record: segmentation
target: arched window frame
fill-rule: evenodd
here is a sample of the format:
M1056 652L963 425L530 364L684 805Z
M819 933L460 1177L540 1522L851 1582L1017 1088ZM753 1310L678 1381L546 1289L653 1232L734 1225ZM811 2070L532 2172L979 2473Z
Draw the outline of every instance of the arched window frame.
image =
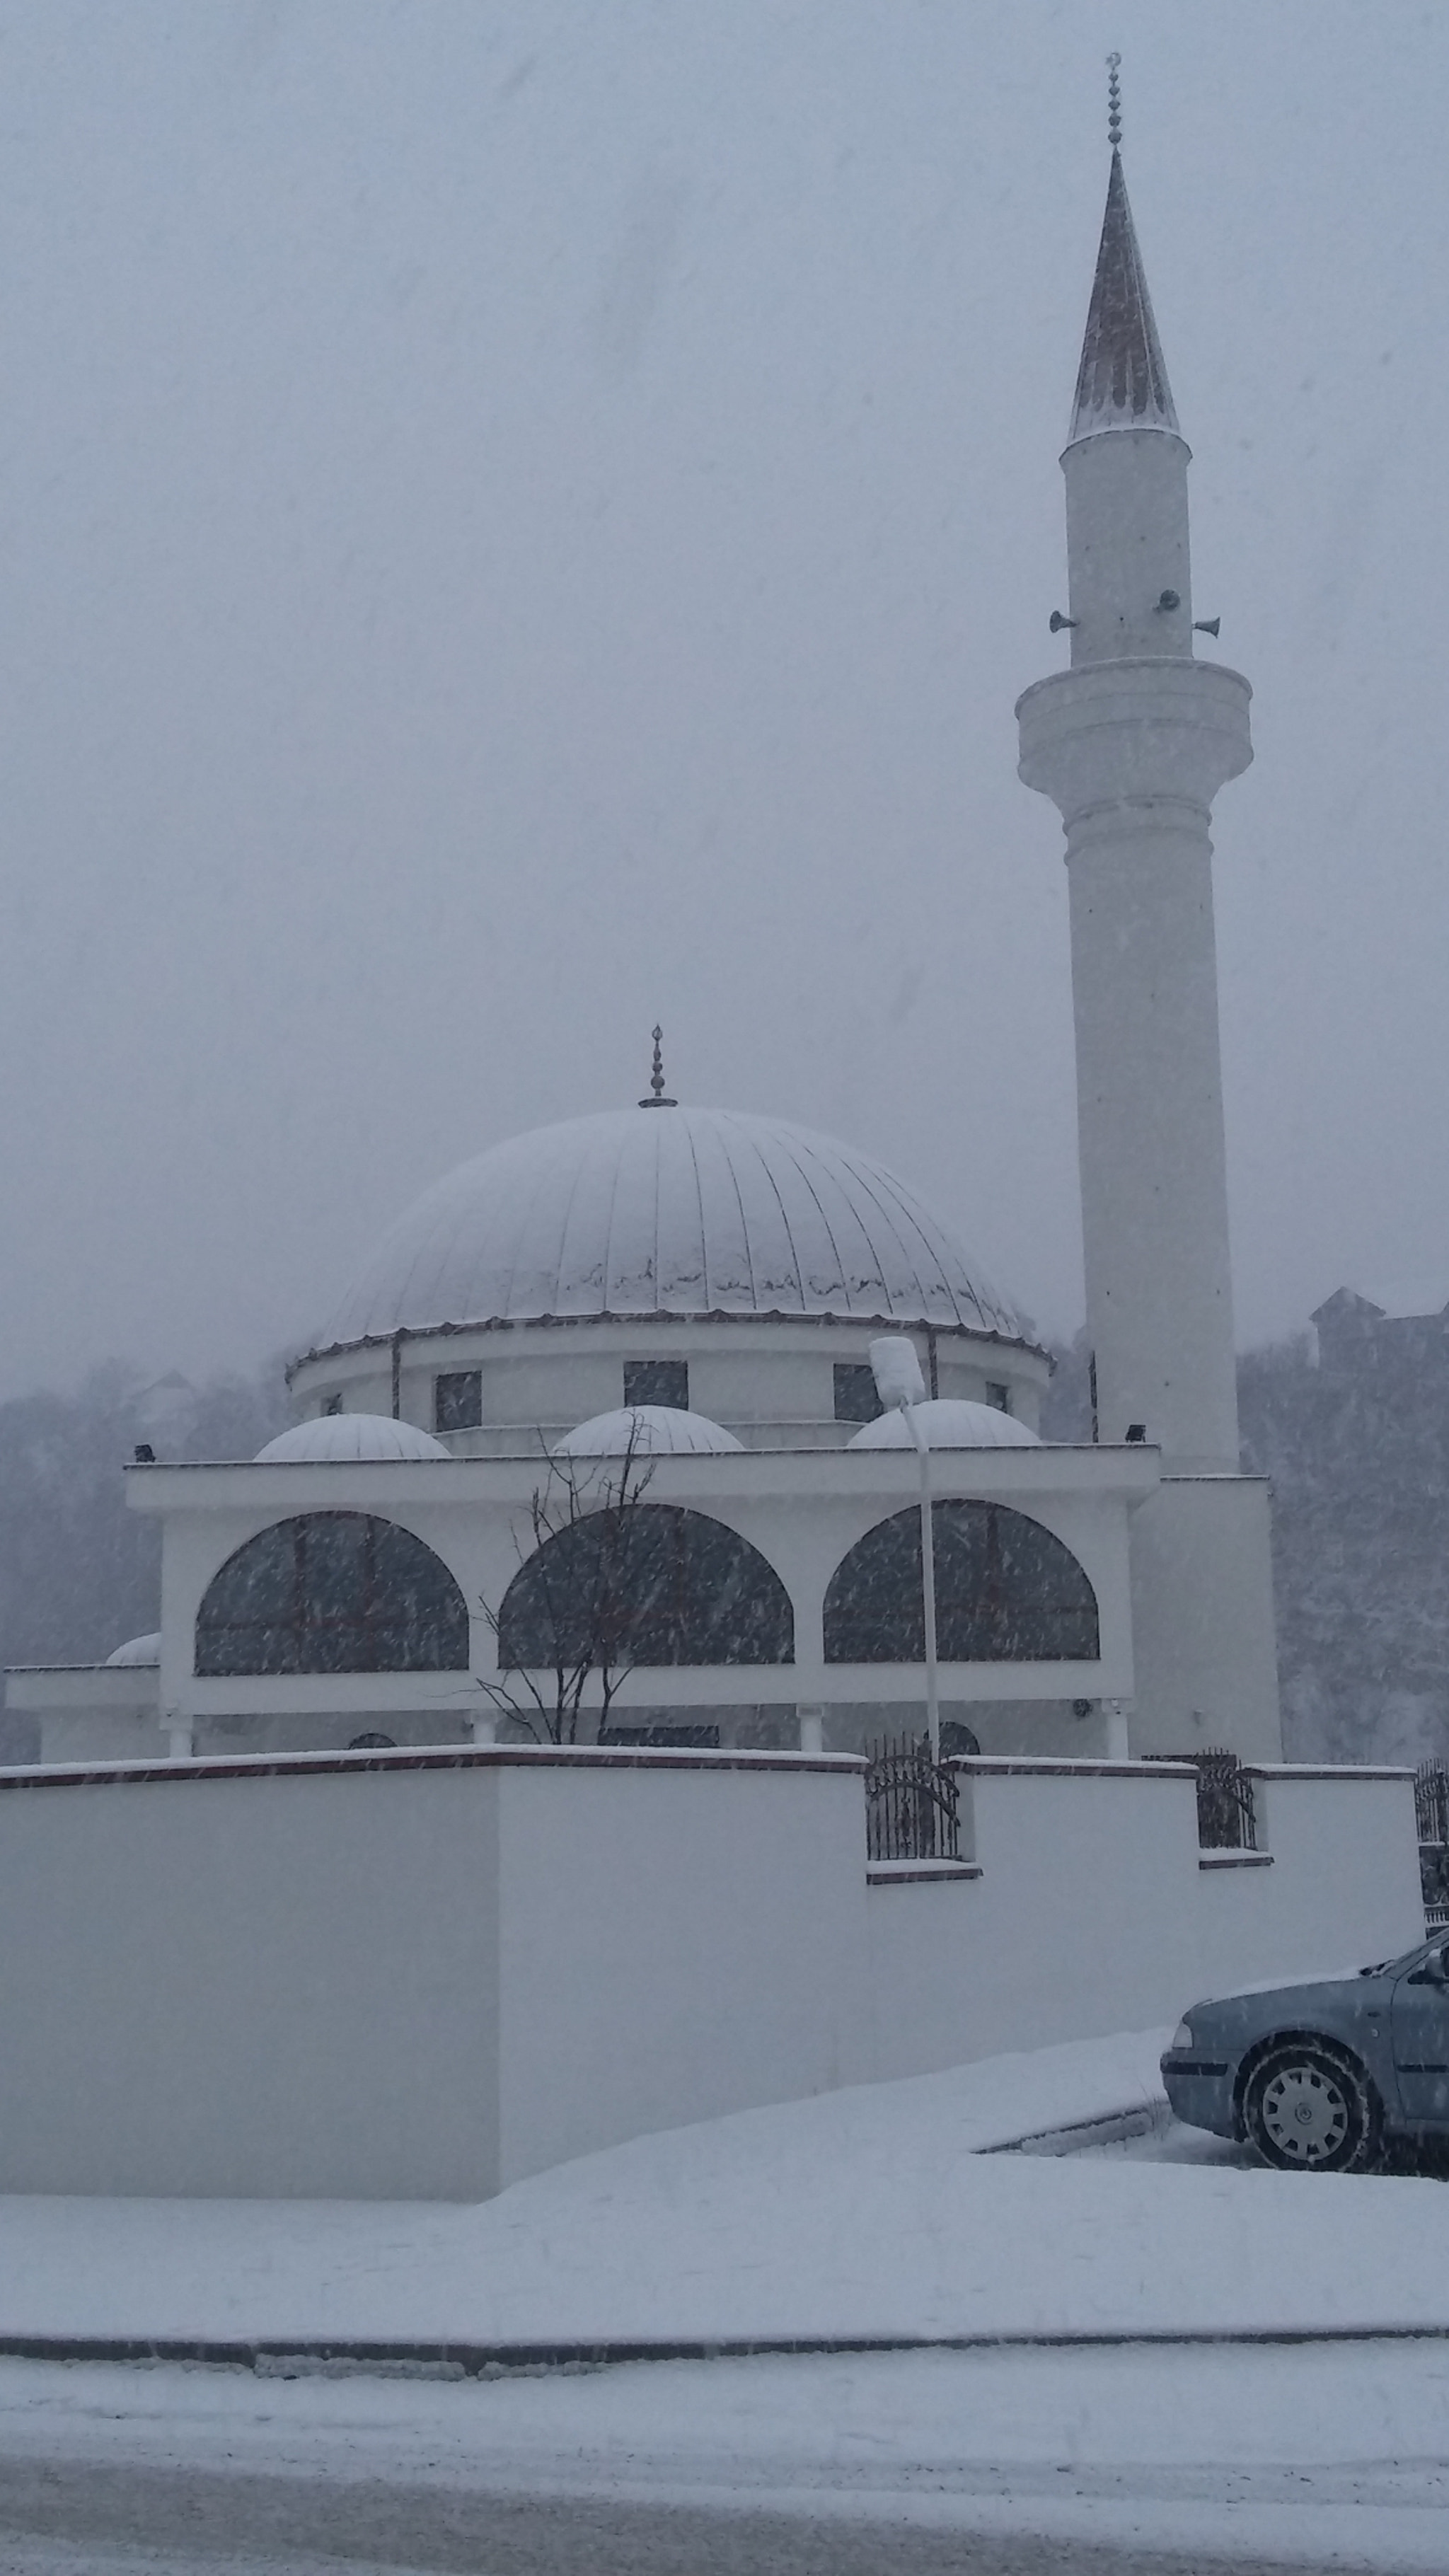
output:
M1095 1663L1101 1661L1100 1608L1095 1587L1076 1553L1044 1522L1005 1503L980 1498L942 1497L933 1503L938 1652L943 1663ZM837 1563L825 1590L822 1621L824 1662L828 1665L924 1663L919 1510L912 1505L872 1524ZM1007 1569L1012 1549L1035 1560L1040 1580L1030 1593L1015 1591ZM984 1559L983 1579L965 1601L960 1576L973 1554Z
M585 1511L552 1534L523 1561L507 1587L495 1621L499 1668L506 1672L553 1671L588 1664L595 1669L758 1668L792 1665L795 1658L794 1613L789 1589L761 1549L730 1522L687 1506L634 1500L624 1507ZM738 1578L754 1578L744 1628L732 1641L719 1633L721 1621L694 1624L686 1587L707 1573L710 1552ZM639 1629L629 1556L662 1536L667 1550L665 1570L674 1595L653 1634ZM574 1629L564 1625L569 1555L577 1555L590 1588ZM549 1627L520 1632L525 1618L539 1616L529 1597L547 1586L553 1596L541 1612Z
M464 1593L442 1556L405 1524L371 1512L323 1510L296 1514L268 1523L235 1549L213 1574L198 1606L194 1631L194 1671L199 1678L254 1678L381 1673L466 1672L469 1668L469 1619ZM349 1613L343 1591L330 1593L351 1549L360 1578ZM241 1617L232 1606L249 1580L256 1584L262 1605L256 1617ZM329 1543L335 1563L325 1561Z

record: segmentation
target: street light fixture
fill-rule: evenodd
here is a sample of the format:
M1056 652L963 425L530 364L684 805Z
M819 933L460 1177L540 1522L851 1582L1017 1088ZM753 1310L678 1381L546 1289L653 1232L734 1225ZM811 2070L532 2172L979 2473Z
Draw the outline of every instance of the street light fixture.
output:
M901 1411L919 1456L921 1491L920 1506L927 1724L932 1764L939 1766L941 1756L938 1685L932 1494L929 1446L916 1409L926 1398L926 1387L915 1347L906 1336L879 1336L869 1343L869 1360L882 1408Z

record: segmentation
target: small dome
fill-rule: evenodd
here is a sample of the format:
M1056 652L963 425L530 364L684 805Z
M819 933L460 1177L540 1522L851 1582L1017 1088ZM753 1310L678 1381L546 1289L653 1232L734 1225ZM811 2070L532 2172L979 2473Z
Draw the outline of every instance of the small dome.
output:
M915 1407L915 1415L930 1449L964 1449L1040 1445L1039 1435L1011 1415L983 1403L953 1399L932 1399ZM911 1428L899 1410L891 1410L867 1424L848 1442L851 1449L909 1448L915 1446Z
M121 1644L105 1658L106 1667L151 1666L159 1664L162 1640L160 1631L137 1636Z
M554 1456L624 1456L632 1450L635 1455L697 1454L741 1451L743 1444L725 1428L690 1410L655 1406L624 1407L592 1418L577 1426L555 1445Z
M341 1413L307 1420L272 1439L257 1454L256 1463L379 1461L446 1459L452 1454L433 1436L406 1421L359 1412Z
M319 1348L349 1347L396 1333L551 1318L819 1317L924 1325L1024 1341L1026 1327L909 1187L870 1157L831 1139L771 1118L669 1105L596 1114L515 1137L439 1181L395 1223L330 1321Z

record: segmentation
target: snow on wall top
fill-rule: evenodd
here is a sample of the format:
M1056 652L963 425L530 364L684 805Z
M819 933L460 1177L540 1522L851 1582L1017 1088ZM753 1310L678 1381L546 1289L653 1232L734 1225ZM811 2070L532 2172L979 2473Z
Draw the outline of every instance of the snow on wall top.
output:
M332 1317L318 1347L328 1349L405 1330L549 1318L759 1316L883 1319L1027 1338L1022 1323L909 1189L873 1159L827 1138L774 1119L670 1105L610 1112L547 1127L507 1141L438 1182L396 1222Z

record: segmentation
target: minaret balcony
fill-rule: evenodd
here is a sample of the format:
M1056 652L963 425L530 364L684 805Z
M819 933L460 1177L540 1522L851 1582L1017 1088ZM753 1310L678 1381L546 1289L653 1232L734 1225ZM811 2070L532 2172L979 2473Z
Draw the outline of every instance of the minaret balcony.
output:
M1018 702L1021 778L1055 802L1069 828L1099 807L1114 809L1148 803L1186 804L1205 821L1218 788L1247 769L1253 757L1249 723L1250 685L1240 674L1220 665L1166 657L1143 657L1078 666L1032 685Z

